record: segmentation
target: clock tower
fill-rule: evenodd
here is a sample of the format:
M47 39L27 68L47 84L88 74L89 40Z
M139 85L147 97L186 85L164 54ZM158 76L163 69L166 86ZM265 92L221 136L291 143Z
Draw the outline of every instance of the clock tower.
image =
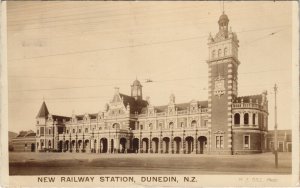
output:
M210 137L209 142L209 149L211 153L220 154L232 154L232 102L237 96L237 74L238 66L240 63L238 59L238 52L239 42L235 33L228 29L229 20L227 15L223 13L218 20L219 30L215 36L210 35L208 41L209 52L208 67L209 74L208 107L208 116L210 116L208 124Z

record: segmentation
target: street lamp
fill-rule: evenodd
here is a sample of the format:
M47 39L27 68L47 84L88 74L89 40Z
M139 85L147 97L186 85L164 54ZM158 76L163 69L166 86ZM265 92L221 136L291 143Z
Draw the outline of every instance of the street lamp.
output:
M277 145L278 147L277 143L278 145L278 139L277 124L277 87L276 83L274 87L275 103L275 125L274 129L275 135L274 144L275 142L274 146L275 154L275 167L278 168L278 150Z

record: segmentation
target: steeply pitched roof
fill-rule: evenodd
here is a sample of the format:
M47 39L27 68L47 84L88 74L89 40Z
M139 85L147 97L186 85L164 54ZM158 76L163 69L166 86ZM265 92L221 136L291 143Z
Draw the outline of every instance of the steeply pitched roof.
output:
M190 107L190 103L177 103L179 104L175 104L175 108L176 107L178 111L185 110L186 110ZM167 112L168 110L168 105L163 105L161 106L154 106L154 110L155 109L157 113L163 112ZM209 107L208 106L208 101L197 101L198 107L205 108ZM141 114L142 112L143 114L147 112L147 107L145 107L141 110Z
M39 118L46 118L48 116L49 112L47 107L45 101L44 101L36 117Z
M120 93L121 98L123 98L123 102L124 106L127 106L128 103L130 106L130 113L132 113L132 114L136 112L141 113L142 109L148 105L148 102L144 100L135 100L135 98L127 95L123 94Z
M241 102L241 99L243 99L243 102L246 103L250 103L250 99L252 99L252 103L256 103L256 101L257 99L259 104L260 103L262 102L262 95L252 95L248 96L241 96L236 98L234 102L236 102L237 99L237 102Z

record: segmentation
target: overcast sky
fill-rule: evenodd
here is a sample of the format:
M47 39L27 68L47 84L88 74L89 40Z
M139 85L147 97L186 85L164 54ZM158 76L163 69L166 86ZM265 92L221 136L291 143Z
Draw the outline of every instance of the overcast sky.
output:
M208 70L206 62L208 55L207 41L210 31L214 36L218 29L217 21L222 12L222 2L139 2L135 1L117 2L99 2L91 1L83 2L41 1L37 2L13 1L7 1L8 59L9 130L17 132L21 130L35 129L35 119L44 98L51 114L71 116L73 110L76 114L91 113L96 113L103 110L105 103L112 99L115 85L120 87L120 93L130 94L130 86L136 77L142 82L144 98L149 95L153 105L160 105L167 104L171 93L175 94L177 103L195 100L207 100ZM269 129L273 129L274 123L274 95L273 88L274 84L278 83L278 123L279 129L291 129L291 121L292 71L292 2L255 2L224 2L225 12L230 20L229 25L237 35L240 42L239 55L240 62L238 80L238 90L239 96L260 94L264 90L268 90L269 110ZM151 83L144 83L148 78L154 81Z

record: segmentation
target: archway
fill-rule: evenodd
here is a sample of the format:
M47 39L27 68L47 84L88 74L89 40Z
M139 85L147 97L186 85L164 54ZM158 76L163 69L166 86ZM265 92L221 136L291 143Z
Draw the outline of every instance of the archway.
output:
M155 138L152 138L152 145L153 153L158 153L159 151L158 152L159 139L157 137L153 137Z
M73 149L75 152L76 148L76 142L77 141L73 140L72 139L71 144L70 152L72 152Z
M240 114L238 113L237 112L234 116L234 123L235 125L239 125L240 123Z
M31 145L31 152L35 152L35 144L33 142Z
M125 153L126 149L126 142L127 142L126 138L120 138L120 153Z
M147 138L143 138L142 140L142 144L143 146L142 147L143 153L148 153L149 147L149 139Z
M90 152L90 143L89 145L90 141L87 139L84 141L83 152Z
M170 138L168 137L164 137L163 140L163 153L169 153L169 148Z
M207 144L207 138L205 136L201 136L198 138L200 150L199 151L200 154L204 154L205 152L205 151Z
M48 147L50 150L51 146L51 140L49 140L48 143Z
M134 153L138 153L139 147L139 139L138 138L134 138L133 141L133 151Z
M107 138L101 138L100 141L100 153L107 153L108 147L108 145Z
M174 138L175 144L175 153L177 154L181 153L180 152L181 138L180 137L176 137Z
M193 152L193 146L194 138L190 136L186 137L185 141L186 139L186 153L190 154L191 153Z
M58 144L58 151L61 152L63 151L63 141L61 139Z
M66 142L65 140L64 152L69 150L69 140L67 140Z
M77 147L77 151L75 152L80 152L82 148L82 140L78 140L77 143L78 143Z

